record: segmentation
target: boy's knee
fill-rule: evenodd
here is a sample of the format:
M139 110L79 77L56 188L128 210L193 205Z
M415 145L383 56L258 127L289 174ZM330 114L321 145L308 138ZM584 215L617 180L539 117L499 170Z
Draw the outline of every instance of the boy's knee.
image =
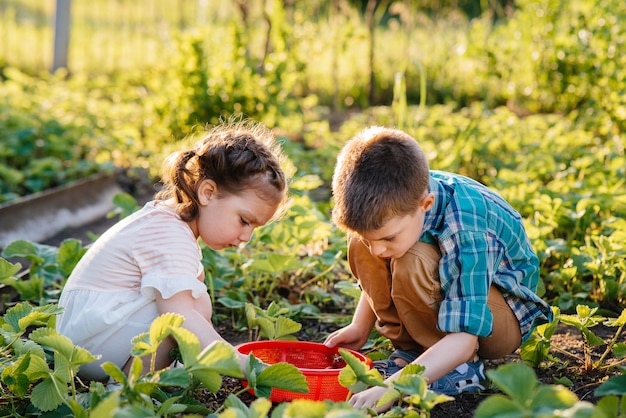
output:
M430 312L429 316L436 317L442 297L441 292L441 285L439 277L439 262L440 256L437 247L419 241L402 257L391 262L391 270L393 283L392 296L399 310Z
M424 242L418 241L409 249L405 255L392 261L392 274L400 276L412 276L416 274L424 278L439 281L439 261L441 257L440 253L437 247L433 245Z
M488 304L493 316L493 331L491 337L479 338L479 356L483 358L492 359L502 358L514 352L521 344L522 338L518 320L497 286L492 285L489 292Z

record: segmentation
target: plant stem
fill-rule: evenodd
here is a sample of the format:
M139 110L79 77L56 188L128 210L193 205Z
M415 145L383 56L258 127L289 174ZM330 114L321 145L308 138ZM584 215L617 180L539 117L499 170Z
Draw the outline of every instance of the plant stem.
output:
M335 268L335 265L333 264L323 271L317 275L307 281L300 286L300 290L301 290L307 287L311 284L318 280L318 279L322 277Z
M626 364L626 358L624 358L610 365L606 365L598 367L598 369L602 369L600 370L612 368L623 364Z
M584 360L580 357L576 355L566 351L556 346L552 345L551 344L550 349L572 358L576 360L581 363L584 363Z
M608 355L613 349L616 343L618 338L622 331L624 327L624 325L619 326L619 327L614 335L610 341L609 341L605 350L599 359L594 363L594 367L599 368L602 364Z

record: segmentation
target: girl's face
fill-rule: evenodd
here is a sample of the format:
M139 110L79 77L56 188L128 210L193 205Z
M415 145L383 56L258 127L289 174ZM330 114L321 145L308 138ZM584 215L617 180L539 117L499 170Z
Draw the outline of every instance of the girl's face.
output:
M237 246L243 242L249 242L254 229L267 223L272 217L278 208L280 202L267 201L258 197L254 190L246 190L239 194L217 195L217 188L214 182L205 180L199 189L199 199L200 203L199 216L190 225L196 237L200 237L209 248L219 250L229 247Z
M362 234L361 239L365 245L369 248L371 254L375 256L388 259L391 258L396 259L402 257L415 243L421 235L424 223L425 214L432 206L434 202L434 194L428 193L419 203L417 209L412 213L401 216L397 216L384 223L382 227L374 231L370 231Z

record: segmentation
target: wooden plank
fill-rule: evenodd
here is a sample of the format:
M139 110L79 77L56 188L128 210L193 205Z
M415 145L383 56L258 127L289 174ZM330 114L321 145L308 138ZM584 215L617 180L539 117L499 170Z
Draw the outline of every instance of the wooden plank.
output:
M0 248L4 248L13 241L21 239L36 242L44 241L69 227L78 227L102 218L115 207L112 200L115 195L123 191L112 174L99 174L88 178L74 182L65 186L35 194L0 205Z

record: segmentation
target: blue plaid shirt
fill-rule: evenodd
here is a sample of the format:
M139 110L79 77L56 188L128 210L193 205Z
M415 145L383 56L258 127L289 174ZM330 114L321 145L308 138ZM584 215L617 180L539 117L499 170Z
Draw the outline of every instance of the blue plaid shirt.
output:
M496 284L519 321L523 342L529 337L536 320L552 320L551 307L535 293L539 276L539 262L527 236L520 215L502 198L482 184L461 175L431 170L430 191L435 195L434 206L426 213L423 233L420 240L438 245L442 255L439 268L442 292L445 299L441 302L437 327L444 332L464 332L483 337L491 335L494 317L486 304L491 284Z

